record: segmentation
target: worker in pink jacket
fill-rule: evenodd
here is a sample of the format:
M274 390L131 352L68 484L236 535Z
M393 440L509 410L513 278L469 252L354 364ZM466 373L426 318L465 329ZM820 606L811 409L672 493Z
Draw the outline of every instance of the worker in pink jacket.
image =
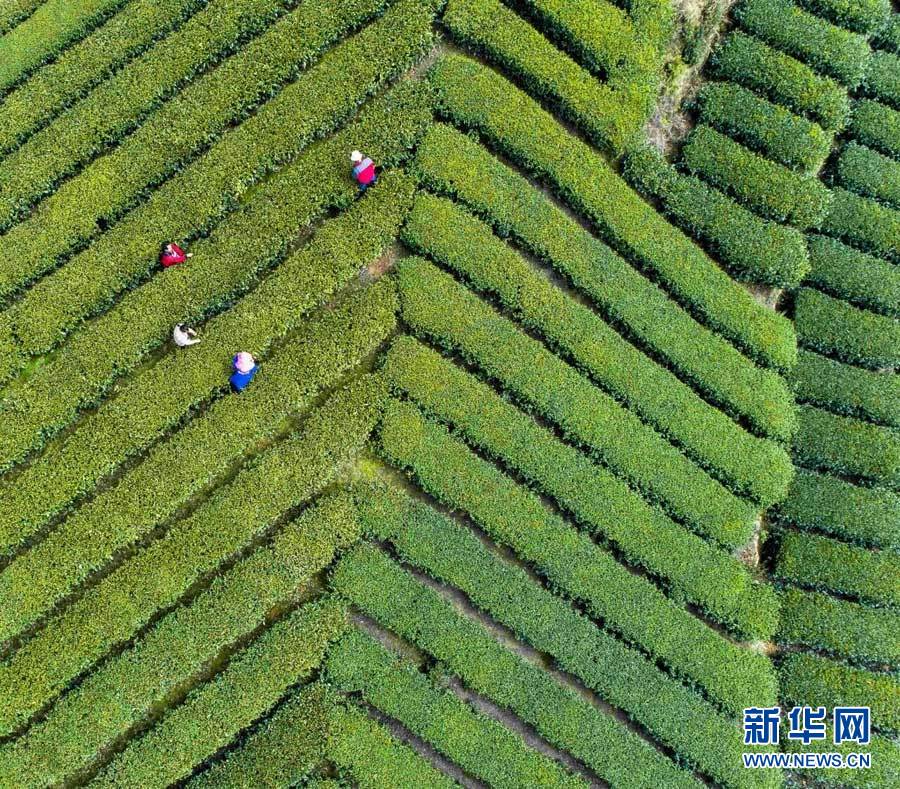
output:
M351 154L351 161L353 164L352 173L360 188L362 193L370 186L375 184L377 180L375 169L375 165L371 158L363 156L362 152L354 150Z

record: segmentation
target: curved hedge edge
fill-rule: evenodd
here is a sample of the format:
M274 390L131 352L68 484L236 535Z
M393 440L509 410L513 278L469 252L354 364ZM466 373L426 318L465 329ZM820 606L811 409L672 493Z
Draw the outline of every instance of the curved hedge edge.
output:
M900 428L900 376L889 373L880 373L845 364L806 350L801 350L798 364L791 375L791 381L799 402L812 404L845 416L866 419L888 426Z
M900 556L894 551L871 551L827 537L791 531L781 533L773 572L775 578L826 593L834 593L848 596L877 605L897 606L900 601Z
M0 227L33 256L24 242L41 222L47 230L45 256L61 257L68 247L57 247L64 230L73 235L71 225L81 226L80 245L98 234L97 219L112 223L150 191L175 175L233 124L280 89L289 75L293 54L278 46L280 24L272 24L285 9L273 0L213 0L185 24L96 88L0 162ZM309 57L321 51L321 42L313 40L296 54ZM34 265L29 255L20 252L19 266ZM287 25L304 15L296 12L279 20ZM269 69L262 70L259 55L264 52L269 56ZM107 193L95 194L91 186L100 182ZM128 172L121 160L132 163L136 172ZM62 220L68 224L50 233ZM319 32L311 25L307 35Z
M855 102L852 115L848 129L848 133L860 142L900 161L900 112L876 101L868 99L861 99Z
M877 47L894 53L895 54L900 54L900 15L891 13L882 26L873 37L873 42Z
M900 496L881 488L861 487L837 478L798 468L788 496L771 514L776 522L794 525L808 531L820 531L866 546L900 550L900 531L895 527L900 521Z
M900 55L885 51L875 51L870 58L867 71L863 85L863 91L871 97L890 105L895 109L900 110Z
M628 152L624 172L629 181L643 194L660 200L666 213L683 228L713 246L722 263L735 279L764 283L776 287L795 287L802 281L809 269L808 255L803 235L797 230L763 219L737 203L728 196L693 176L680 173L654 149L646 145Z
M851 141L842 151L836 164L837 176L842 186L863 196L876 199L895 209L900 208L900 163L873 150Z
M872 310L892 318L900 318L900 269L893 263L852 248L835 239L819 235L811 234L806 237L810 255L811 269L806 281L833 296L849 301L857 306Z

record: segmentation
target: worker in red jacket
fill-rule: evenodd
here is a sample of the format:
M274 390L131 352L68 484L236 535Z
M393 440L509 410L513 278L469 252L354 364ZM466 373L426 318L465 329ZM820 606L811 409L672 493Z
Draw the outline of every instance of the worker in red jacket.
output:
M351 154L351 161L353 164L352 173L359 186L362 193L370 186L375 184L377 180L375 165L371 158L363 156L362 152L354 150Z
M179 264L184 263L188 258L192 257L192 253L187 253L178 245L173 243L166 244L160 257L161 264L165 268Z

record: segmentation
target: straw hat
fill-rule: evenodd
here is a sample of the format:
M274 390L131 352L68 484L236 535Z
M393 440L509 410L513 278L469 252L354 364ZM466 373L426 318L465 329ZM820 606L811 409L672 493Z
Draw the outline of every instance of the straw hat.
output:
M354 150L350 156L351 162L355 163L359 163L363 159L363 155L359 150Z
M251 371L255 365L254 357L249 352L240 352L235 355L233 362L234 368L241 373L247 373Z

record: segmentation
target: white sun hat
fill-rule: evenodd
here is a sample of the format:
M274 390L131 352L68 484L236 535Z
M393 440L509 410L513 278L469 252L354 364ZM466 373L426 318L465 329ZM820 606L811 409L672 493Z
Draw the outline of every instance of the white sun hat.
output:
M241 373L246 373L253 369L255 362L253 356L247 352L240 352L234 356L234 368Z
M359 150L354 150L350 156L351 162L355 163L359 163L363 159L363 155Z

